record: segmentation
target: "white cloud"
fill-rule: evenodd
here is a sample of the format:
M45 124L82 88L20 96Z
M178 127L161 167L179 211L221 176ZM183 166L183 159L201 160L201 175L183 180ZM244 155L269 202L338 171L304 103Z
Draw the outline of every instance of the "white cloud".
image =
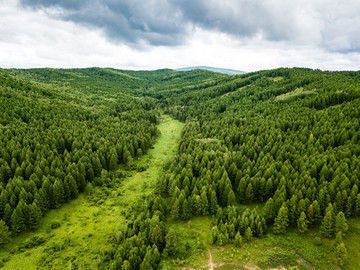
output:
M40 67L87 67L91 66L112 67L123 69L154 69L167 67L174 68L188 66L205 65L251 71L285 66L289 67L298 66L334 70L359 70L360 54L354 48L359 47L358 19L354 12L350 12L348 16L336 13L337 4L331 4L325 11L316 5L308 4L302 6L301 12L293 13L289 12L290 16L296 16L293 26L288 29L296 29L297 36L291 39L269 39L264 31L258 31L254 36L241 37L212 29L194 25L186 36L185 42L176 46L155 46L143 43L135 48L130 45L110 40L101 30L83 26L70 21L62 21L53 15L63 12L58 9L49 9L45 11L21 8L16 0L0 0L0 67L6 68L17 67L21 68ZM279 0L268 1L277 9L276 14L281 14L289 8L285 5L279 8ZM352 5L345 5L349 10ZM222 8L228 10L231 6ZM150 28L148 24L143 28ZM345 27L352 24L354 27ZM336 36L330 33L337 32ZM340 50L350 51L345 53ZM302 2L298 1L296 6ZM281 25L275 22L274 25Z

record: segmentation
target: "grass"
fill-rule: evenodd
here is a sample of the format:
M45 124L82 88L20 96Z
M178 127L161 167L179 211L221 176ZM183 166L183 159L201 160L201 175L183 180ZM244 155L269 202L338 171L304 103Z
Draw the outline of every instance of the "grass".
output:
M11 242L0 249L0 259L6 261L2 269L24 269L28 270L37 269L96 269L100 257L111 245L111 241L115 231L125 225L126 218L131 212L133 206L151 194L165 162L175 156L180 139L183 124L164 115L158 127L161 132L161 136L151 150L138 161L136 165L146 164L148 168L141 172L132 172L132 176L126 178L118 187L111 190L105 187L94 189L89 201L88 195L82 194L76 199L64 205L59 209L49 211L41 221L38 229L33 232L27 232L13 238ZM35 236L41 237L45 242L30 248L25 248L23 243ZM60 228L50 229L56 222L60 224Z
M302 96L314 94L318 94L317 93L316 91L304 90L304 88L300 87L302 88L296 88L294 91L288 92L284 94L280 95L275 98L275 100L282 101L287 100L294 97L298 96Z

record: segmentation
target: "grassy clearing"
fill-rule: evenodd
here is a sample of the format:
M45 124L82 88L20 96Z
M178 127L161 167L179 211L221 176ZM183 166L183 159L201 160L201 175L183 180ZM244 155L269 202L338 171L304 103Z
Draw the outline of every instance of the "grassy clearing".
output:
M285 79L281 76L277 76L277 77L270 78L273 82L277 82L282 80Z
M24 233L16 237L8 244L0 249L0 258L5 261L3 269L24 269L28 270L35 269L96 269L101 254L111 246L111 239L114 235L113 232L125 225L127 215L131 213L133 206L151 193L165 162L175 156L182 130L183 124L164 115L158 127L162 134L152 149L138 161L136 165L145 165L149 168L142 172L131 172L132 176L125 179L118 187L111 190L105 187L93 189L91 196L83 194L76 199L64 205L59 209L49 211L44 218L36 231ZM36 246L26 248L25 244L35 237L43 240ZM60 227L52 229L58 223Z
M316 94L316 91L304 90L304 88L300 87L302 88L297 88L293 91L280 95L275 98L275 100L280 101L288 100L289 99L298 96L303 96L307 95Z

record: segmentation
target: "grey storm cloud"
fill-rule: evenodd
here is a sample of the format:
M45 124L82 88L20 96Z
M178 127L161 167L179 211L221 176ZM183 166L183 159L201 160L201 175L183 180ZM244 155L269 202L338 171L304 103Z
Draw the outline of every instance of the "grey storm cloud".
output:
M111 41L119 41L136 46L141 41L154 45L176 46L184 43L187 37L195 27L229 34L235 38L250 38L256 35L260 35L265 39L271 41L283 41L320 46L330 51L347 52L360 51L360 2L356 0L321 0L317 1L305 0L284 1L280 0L152 0L84 0L80 1L68 0L20 0L23 6L35 9L56 10L56 15L60 19L91 27L102 29Z

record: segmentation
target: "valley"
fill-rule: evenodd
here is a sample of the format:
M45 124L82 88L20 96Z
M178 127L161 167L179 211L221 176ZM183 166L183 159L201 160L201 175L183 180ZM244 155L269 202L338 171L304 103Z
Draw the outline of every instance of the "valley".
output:
M360 72L334 72L297 68L282 68L235 75L229 75L203 70L178 71L167 69L152 71L137 71L95 68L82 69L0 69L0 266L6 269L268 269L357 269L360 262L360 191L360 110Z

